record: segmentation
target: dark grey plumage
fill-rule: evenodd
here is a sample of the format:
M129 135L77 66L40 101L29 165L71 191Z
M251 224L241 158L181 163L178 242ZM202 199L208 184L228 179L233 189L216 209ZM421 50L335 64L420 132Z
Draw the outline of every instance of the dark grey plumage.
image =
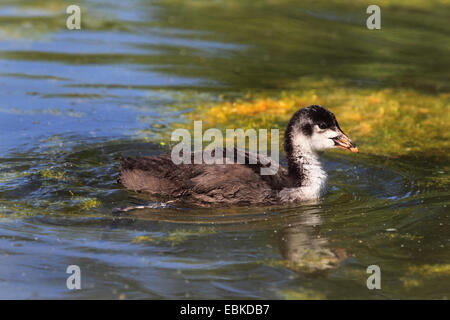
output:
M174 200L183 204L205 207L218 206L239 206L263 204L277 204L277 192L287 185L293 185L294 181L289 177L286 170L280 167L276 175L259 175L262 163L248 164L248 154L246 151L246 164L216 164L212 165L204 164L173 164L169 153L158 157L132 157L122 158L120 162L120 175L119 182L129 189L144 192L156 200ZM226 149L223 149L223 156L226 157ZM195 155L191 154L193 161Z
M266 205L318 198L322 194L326 184L326 173L322 170L319 159L321 152L329 148L340 147L354 152L358 152L356 147L341 130L333 113L322 107L316 105L301 109L295 113L289 122L284 136L284 145L288 166L287 170L280 166L275 175L261 175L260 170L265 162L258 158L257 164L249 164L249 157L254 157L246 152L234 150L235 158L237 152L245 152L246 164L174 164L169 154L156 157L132 157L122 158L120 162L120 176L118 181L129 189L145 193L156 200L163 201L169 200L190 206L211 207L257 205ZM222 157L226 159L226 150L222 149ZM194 154L190 153L193 161Z

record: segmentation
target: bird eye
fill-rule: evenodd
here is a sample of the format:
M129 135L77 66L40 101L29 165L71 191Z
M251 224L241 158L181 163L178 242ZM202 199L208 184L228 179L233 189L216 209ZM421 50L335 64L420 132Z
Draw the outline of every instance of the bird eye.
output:
M324 123L321 123L318 125L320 129L326 129L327 127L328 126Z

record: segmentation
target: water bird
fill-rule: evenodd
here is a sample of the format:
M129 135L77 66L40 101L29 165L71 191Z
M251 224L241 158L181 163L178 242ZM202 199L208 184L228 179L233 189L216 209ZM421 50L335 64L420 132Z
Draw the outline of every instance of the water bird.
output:
M339 148L353 152L358 152L358 148L341 129L333 113L323 107L316 105L312 105L296 111L288 123L284 137L284 146L287 162L287 168L280 166L274 175L261 175L259 168L264 165L261 160L251 165L249 160L244 164L214 164L174 164L169 153L156 157L126 157L120 159L120 175L117 181L128 189L144 193L154 199L198 207L248 206L282 204L304 201L316 200L323 196L326 191L327 181L327 175L322 166L321 157L324 151L333 148ZM247 160L252 156L248 152L235 149L233 154L243 151ZM226 149L222 149L223 157L227 156Z

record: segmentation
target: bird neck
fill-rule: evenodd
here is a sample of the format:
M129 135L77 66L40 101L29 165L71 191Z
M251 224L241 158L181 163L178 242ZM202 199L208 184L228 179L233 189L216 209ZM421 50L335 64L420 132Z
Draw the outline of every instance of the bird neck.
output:
M319 154L312 152L305 152L300 149L294 148L294 152L288 161L289 174L294 176L300 180L298 186L302 186L317 185L322 184L323 180L326 180L326 174L323 168L321 160Z
M321 160L321 154L312 150L308 142L307 138L296 132L294 133L288 128L285 137L285 144L284 144L288 165L288 172L293 181L295 188L301 188L306 191L311 198L319 197L326 191L327 175L323 168Z

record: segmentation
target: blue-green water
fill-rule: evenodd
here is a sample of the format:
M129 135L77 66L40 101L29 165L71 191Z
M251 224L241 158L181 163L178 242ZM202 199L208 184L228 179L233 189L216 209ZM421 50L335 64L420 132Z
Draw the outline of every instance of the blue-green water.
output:
M214 100L227 95L237 96L250 90L271 92L288 87L301 76L339 77L361 86L392 86L444 92L449 89L448 28L442 25L449 7L439 1L433 18L419 8L397 12L385 21L411 26L408 30L401 28L382 41L379 52L373 52L355 40L363 38L355 26L364 22L364 11L320 2L312 8L289 1L263 6L244 0L240 5L224 4L223 10L193 5L178 6L169 1L129 1L125 4L99 0L79 1L82 11L82 31L70 31L65 28L65 9L69 2L52 0L40 3L24 1L2 1L0 14L0 298L209 298L317 298L321 299L448 298L450 293L448 159L437 160L419 156L393 158L362 154L356 156L339 153L327 155L325 164L330 177L328 195L318 204L266 208L190 209L161 208L141 210L118 215L112 209L143 201L116 183L119 156L132 154L157 155L169 150L159 142L170 130L172 124L185 121L184 116L196 101ZM82 290L70 291L66 286L68 265L79 265L82 273ZM382 273L382 290L367 290L368 265L379 265Z

